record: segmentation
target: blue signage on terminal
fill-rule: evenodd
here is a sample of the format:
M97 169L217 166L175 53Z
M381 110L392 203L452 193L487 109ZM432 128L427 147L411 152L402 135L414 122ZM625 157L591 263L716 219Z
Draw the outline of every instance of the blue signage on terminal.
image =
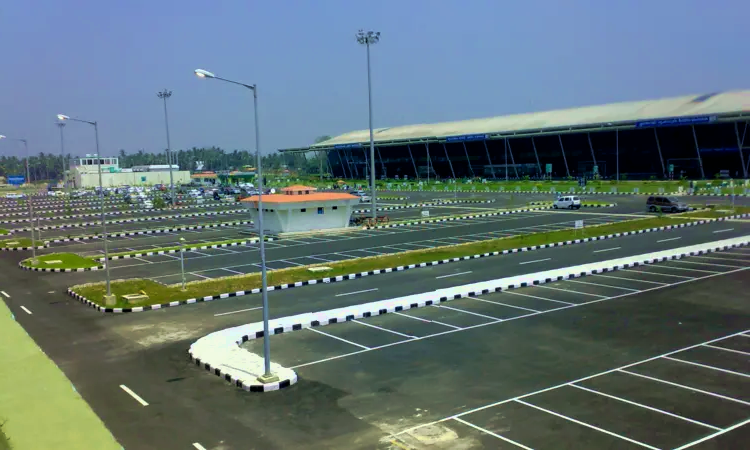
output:
M449 136L445 138L446 142L460 142L473 141L486 140L489 136L486 134L469 134L471 135Z
M658 119L636 122L635 128L641 128L660 127L673 126L688 125L703 124L713 122L716 120L716 116L693 116L691 117L681 117Z

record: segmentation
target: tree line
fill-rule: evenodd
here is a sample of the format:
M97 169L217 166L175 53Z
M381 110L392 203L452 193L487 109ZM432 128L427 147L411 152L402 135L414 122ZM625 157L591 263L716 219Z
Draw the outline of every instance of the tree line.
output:
M194 147L190 149L175 151L173 155L173 164L178 164L181 170L196 171L196 162L203 161L203 170L211 171L238 170L245 166L255 167L256 163L255 153L244 150L234 150L230 152L217 147L199 148ZM307 157L302 154L291 154L273 153L262 157L263 170L278 171L285 168L303 175L319 174L320 162L318 154L310 153ZM62 155L43 152L29 158L29 169L31 181L54 180L61 180L64 168ZM141 150L135 153L129 153L121 149L118 154L120 168L129 168L134 166L168 164L166 152L151 153ZM26 175L25 159L14 156L1 156L0 161L0 176L6 177L10 175ZM66 155L67 160L73 161L73 156ZM323 164L324 170L327 165Z

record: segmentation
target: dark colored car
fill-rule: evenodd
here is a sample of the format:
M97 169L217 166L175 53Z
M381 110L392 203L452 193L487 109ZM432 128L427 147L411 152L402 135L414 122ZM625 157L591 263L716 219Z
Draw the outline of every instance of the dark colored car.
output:
M675 197L652 196L647 199L647 207L648 211L655 212L661 211L662 212L679 212L688 210L687 204L681 202Z

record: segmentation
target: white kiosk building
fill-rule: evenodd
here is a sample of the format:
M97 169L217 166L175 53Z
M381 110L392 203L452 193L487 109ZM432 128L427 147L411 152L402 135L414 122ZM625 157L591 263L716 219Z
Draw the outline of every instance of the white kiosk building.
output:
M264 229L272 233L297 232L347 227L354 207L360 202L359 197L346 193L318 193L314 187L296 185L281 189L282 193L276 194L263 195ZM252 196L241 200L251 213L254 223L258 224L258 196Z

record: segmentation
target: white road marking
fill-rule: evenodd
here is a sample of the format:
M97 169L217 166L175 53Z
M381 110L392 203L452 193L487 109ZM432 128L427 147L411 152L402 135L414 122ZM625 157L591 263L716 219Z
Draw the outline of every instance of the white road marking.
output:
M537 313L541 311L523 307L508 304L500 302L488 300L477 297L467 297L467 298L475 300L494 304L508 307L513 308L529 311Z
M137 401L144 407L149 405L149 404L129 388L128 387L124 385L120 385L119 387L127 393Z
M750 423L750 419L745 420L745 421L738 423L734 425L712 434L704 437L700 439L684 445L673 450L683 450L715 437L723 434Z
M635 292L640 290L636 289L628 288L617 286L607 285L603 284L588 282L578 281L580 280L578 280L569 279L565 281L583 284L587 285L591 285L603 287L610 288L626 290Z
M665 265L661 267L670 269L692 271L708 273L723 273L719 271L713 271L701 269L697 269L688 267L677 267ZM675 262L691 264L710 265L709 263L705 263L693 262L678 260L672 260L671 262Z
M626 437L618 434L572 418L538 406L519 399L514 399L515 402L528 406L569 421L601 432L621 439L653 450L660 450L657 448Z
M412 339L416 339L417 337L415 336L402 333L382 327L381 327L374 325L358 320L353 320L352 322L358 323L358 324L374 328L383 331L394 334Z
M21 305L20 308L26 312L27 314L32 315L32 312L24 306Z
M311 331L343 342L359 347L363 349L368 350L371 348L369 347L355 343L339 337L320 331L314 328L306 328Z
M619 277L608 275L596 274L596 277L600 277L616 279L626 281L633 281L647 283L653 284L664 285L669 284L667 283L659 282L636 279L636 278Z
M690 264L696 264L714 266L718 267L741 268L745 266L740 266L724 264L715 263L711 262L689 261L684 260L680 259L679 259L673 261L678 262ZM712 260L718 259L722 260L726 260L726 258L717 258L701 256L692 256L691 258L711 259Z
M316 259L314 260L319 260L327 262L331 262L335 260L326 259L314 256L306 256L307 258Z
M472 271L465 271L467 272L463 272L451 274L440 276L435 277L435 279L439 279L451 277L458 276L466 274L472 273Z
M750 402L748 402L712 392L699 389L689 386L645 375L639 373L633 372L623 369L618 369L618 371L624 373L635 376L661 383L696 392L715 397L750 406ZM707 344L703 344L704 346Z
M613 247L615 248L611 248L598 250L593 251L593 253L607 252L610 251L621 249L621 247Z
M638 270L624 269L618 269L622 271L638 273L643 274L652 274L660 276L664 276L681 278L688 279L694 279L694 277L685 276L681 275L668 274L661 272L656 272L648 270L642 271ZM670 268L667 266L663 266L661 267ZM678 269L680 268L675 268Z
M552 299L536 296L514 292L507 290L503 291L502 292L502 293L507 294L509 294L521 296L538 299L568 305L575 305L575 303L568 302Z
M569 386L589 392L635 406L636 406L666 415L672 417L698 425L706 427L715 430L721 430L721 428L688 418L666 411L639 403L616 396L599 391L574 384L570 384Z
M706 344L703 346L707 347L722 350L724 351L736 353L748 356L750 356L750 352L746 352L738 350L723 347L719 346L709 345L711 344Z
M245 274L242 272L236 271L226 268L221 268L220 270L228 271L228 272L236 274Z
M337 297L351 295L369 292L374 291L376 291L380 288L373 288L371 289L363 290L345 293L338 294L334 295Z
M239 310L229 312L214 314L214 317L216 317L234 314L239 313L256 310L261 309L262 309L262 305L261 307L257 307Z
M192 444L195 449L198 450L206 450L206 448L201 445L202 444L196 442Z
M141 258L137 257L134 257L130 259L135 259L149 264L153 264L153 262L145 260Z
M11 298L10 297L5 291L0 291L0 293L7 298Z
M210 277L198 274L193 272L189 272L190 274L206 279L213 279Z
M396 312L392 313L394 314L409 318L423 322L428 323L434 323L458 330L462 328L461 327L449 324L431 320L425 319L419 317L413 316L408 315L401 312Z
M542 259L529 261L519 263L519 265L523 265L528 264L540 262L551 260L551 258L544 258L546 259Z
M455 311L458 312L481 317L496 321L504 321L504 319L502 319L495 317L478 313L472 312L457 308L441 305L432 304L434 305L430 305L437 308L442 308Z
M672 357L668 356L664 356L664 359L672 360L673 361L692 365L726 373L733 374L739 376L750 378L750 374L746 374L726 369L716 367L695 362Z
M713 234L725 232L732 231L734 230L734 228L730 228L730 229L717 230L712 232Z
M536 287L540 287L541 288L554 290L567 292L576 294L585 295L602 298L606 298L606 296L603 296L598 294L594 294L576 291L567 289L550 287L550 286L537 285ZM561 280L564 281L569 281L567 280Z
M522 449L527 450L534 450L531 448L523 445L517 442L485 429L474 424L470 422L464 420L460 418L453 418L453 420L457 421L471 427L476 429L482 432L497 438L512 444Z
M656 241L658 243L666 242L671 241L682 239L682 237L676 237L672 238L664 239Z

